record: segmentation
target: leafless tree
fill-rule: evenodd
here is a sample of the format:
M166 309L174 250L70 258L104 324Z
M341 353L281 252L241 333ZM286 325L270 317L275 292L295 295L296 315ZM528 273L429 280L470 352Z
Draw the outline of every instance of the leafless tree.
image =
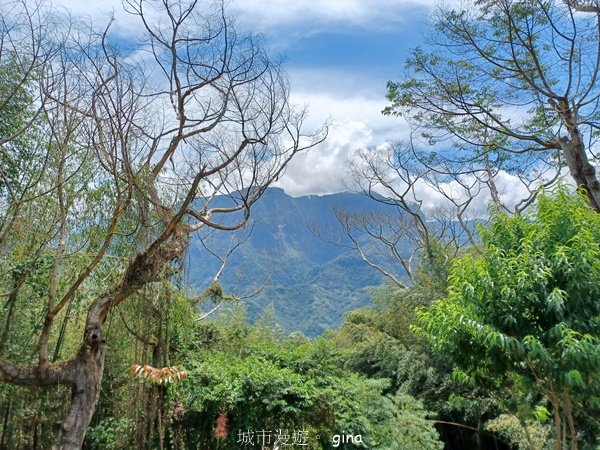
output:
M5 382L23 385L65 385L73 389L70 409L58 432L55 449L80 449L99 397L105 358L104 324L111 311L143 287L171 275L174 263L184 254L190 234L206 228L236 230L247 222L251 206L282 173L286 165L295 154L324 140L326 129L311 135L302 134L305 111L296 111L288 102L288 85L279 63L268 57L257 36L239 35L222 2L127 0L124 8L138 18L142 31L137 49L128 52L110 45L110 25L102 30L58 13L43 3L13 2L2 8L0 22L0 72L18 67L19 78L12 79L0 98L1 113L18 113L22 120L1 131L2 215L0 253L3 263L21 257L47 261L47 297L40 302L44 317L38 339L37 364L14 355L0 360L0 374ZM62 362L53 362L48 348L56 338L56 320L66 314L66 307L77 298L88 306L80 350ZM24 149L35 148L34 165L23 152L19 161L22 181L8 176L10 152L19 145ZM5 296L15 302L28 292L17 283L2 282L13 287ZM215 197L230 199L225 206L212 207ZM9 340L11 319L7 319L2 338ZM29 234L32 246L22 245ZM27 133L28 142L18 141ZM41 270L29 264L29 271ZM1 275L8 279L14 271Z
M384 206L384 210L355 213L338 209L334 212L341 227L341 235L333 242L354 249L368 265L377 270L402 290L415 282L416 268L420 262L428 261L433 264L440 259L447 260L456 255L460 248L467 244L476 244L473 234L473 221L482 217L482 212L471 207L474 200L488 186L486 177L466 177L444 173L421 161L411 143L398 142L361 150L351 164L350 170L354 178L353 187L377 203Z

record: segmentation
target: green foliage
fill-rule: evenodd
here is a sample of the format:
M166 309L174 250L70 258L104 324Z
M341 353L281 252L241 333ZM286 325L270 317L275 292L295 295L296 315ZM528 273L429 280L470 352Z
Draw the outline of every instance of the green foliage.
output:
M216 303L220 301L227 301L235 299L235 296L229 294L225 294L221 285L217 282L212 282L209 286L202 294L201 297L204 299L209 299L213 302Z
M386 435L375 417L380 414L379 405L384 401L381 392L390 384L381 380L369 380L342 368L343 354L331 341L324 338L311 341L293 336L287 339L282 337L276 327L266 328L263 322L251 327L247 325L210 323L200 327L200 333L215 336L207 349L196 351L188 363L191 382L176 386L177 396L186 411L177 426L185 428L187 446L210 445L220 448L231 448L236 445L239 431L252 430L307 430L311 448L331 448L333 435L344 433L360 436L369 448L377 448L377 439ZM229 435L219 440L213 436L215 419L224 412L229 419ZM236 336L241 333L245 338L236 342L230 341L228 336ZM351 445L346 448L358 448Z
M0 146L0 166L2 170L0 180L0 199L8 192L4 190L10 187L10 195L19 195L24 186L32 181L26 177L34 178L39 172L43 162L39 160L44 154L39 153L40 139L38 126L30 124L36 112L34 107L35 97L34 92L36 87L34 83L35 75L24 82L22 71L29 63L24 55L14 55L8 49L0 67L0 131L0 140L8 140Z
M313 341L296 332L285 338L271 311L253 325L247 324L244 308L235 309L211 322L192 321L194 302L179 296L179 292L168 285L152 284L129 303L120 305L117 313L127 325L126 330L110 321L108 329L108 345L113 349L106 360L107 368L103 385L104 393L86 440L86 448L159 448L159 440L165 448L239 448L240 432L254 430L256 439L260 430L270 430L274 437L277 430L288 430L291 439L294 432L305 431L311 449L336 449L335 436L345 435L361 436L360 440L342 444L341 448L363 448L384 449L409 447L438 449L440 445L435 429L421 403L406 394L400 400L382 394L390 390L390 380L370 379L344 367L349 352L324 336ZM178 383L157 387L131 376L128 365L132 362L180 366L190 373L189 378ZM136 336L142 333L147 341L142 343Z
M346 321L335 337L336 343L348 352L345 367L374 378L388 378L392 383L385 392L394 399L397 411L404 411L402 417L394 416L396 422L391 429L398 430L390 435L389 448L435 448L439 439L436 432L432 432L431 418L424 411L430 411L437 419L450 423L462 424L475 428L480 422L497 415L497 404L479 389L462 386L452 379L452 368L447 359L432 352L421 337L414 334L411 329L415 322L414 308L430 304L443 294L442 283L427 270L427 264L420 268L418 282L407 290L402 290L389 286L374 291L375 308L363 308L347 314ZM453 425L443 429L446 445L473 445L468 433L457 434ZM424 439L419 442L417 435ZM419 409L424 409L420 417Z
M131 442L122 438L125 436L130 436L134 429L134 422L130 419L126 418L116 419L112 417L108 417L97 425L90 428L86 435L86 442L91 449L116 450L123 450L131 448Z
M460 376L497 390L513 385L515 375L531 381L520 385L524 389L533 390L557 406L559 401L569 414L568 396L579 404L575 413L583 419L600 413L600 302L600 216L589 207L582 196L574 196L561 189L554 195L544 194L540 196L536 210L533 214L509 216L495 212L490 229L479 229L484 248L482 257L467 256L456 261L451 268L449 295L428 308L422 308L419 313L420 333L427 338L434 348L452 359Z
M439 440L439 436L432 423L427 420L429 413L425 411L421 402L406 394L399 392L394 399L396 406L400 412L395 422L395 426L396 431L393 436L393 442L389 449L399 449L416 448L426 450L443 450L444 444Z
M553 445L550 435L550 427L542 425L542 424L533 420L529 420L524 424L514 415L503 414L498 417L487 422L486 429L495 433L502 437L506 441L520 450L542 450L551 449Z

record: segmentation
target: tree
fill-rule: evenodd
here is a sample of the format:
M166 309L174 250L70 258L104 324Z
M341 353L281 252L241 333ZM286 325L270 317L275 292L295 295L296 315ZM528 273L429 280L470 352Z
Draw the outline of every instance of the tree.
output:
M110 45L110 25L99 31L94 25L72 20L42 3L12 2L2 6L0 25L0 72L16 75L0 92L0 115L19 118L1 127L2 213L8 219L3 222L0 249L2 294L13 310L28 309L37 324L30 330L38 341L35 360L25 352L4 352L0 360L0 374L5 382L33 386L63 385L73 390L70 409L57 434L55 448L80 449L99 397L105 357L105 323L114 308L147 286L173 278L174 263L183 256L190 234L208 229L233 230L245 225L251 206L280 175L293 155L323 140L325 132L305 136L301 130L305 113L289 106L287 82L279 63L269 58L257 37L239 35L222 2L125 1L125 10L138 17L142 32L138 53ZM65 326L70 319L82 335L78 351L60 359L58 351L52 356L49 348L62 338L56 324L60 320ZM6 312L3 345L13 348L22 342L11 324L15 317ZM9 151L20 145L30 146L40 164L27 163L28 155ZM210 206L217 195L229 197L228 206ZM25 183L10 176L16 164L24 174ZM41 130L24 144L21 138L35 126ZM85 318L70 311L73 304L86 311ZM139 53L151 56L139 61Z
M277 437L281 447L303 444L297 439L299 431L306 431L306 442L310 448L321 449L344 448L370 448L377 449L410 448L439 449L443 447L423 405L409 395L385 396L381 392L389 386L389 381L380 377L370 379L349 370L346 366L346 351L337 346L333 340L321 337L312 341L300 334L284 337L279 327L274 325L267 316L250 327L243 316L237 324L218 320L199 325L199 333L206 344L202 349L191 350L189 356L191 375L202 383L183 383L176 386L181 412L174 424L174 430L189 447L232 448L242 445L253 437L253 445L274 444Z
M420 332L429 339L435 349L450 357L462 376L499 392L509 390L525 392L544 399L553 413L556 450L567 448L568 439L573 450L581 443L596 443L600 405L600 305L597 300L600 293L599 274L600 270L599 217L582 196L574 196L560 189L556 195L544 194L539 198L536 211L530 214L509 216L496 212L490 229L479 228L484 247L482 256L466 256L456 261L451 268L448 296L419 313ZM578 429L578 422L592 424ZM563 435L563 426L569 431Z
M443 442L449 447L486 448L494 446L495 436L485 432L483 425L498 415L499 404L484 390L465 385L452 379L452 363L449 358L433 350L425 339L412 331L416 322L415 309L419 306L428 306L445 295L445 287L437 285L437 274L429 273L428 267L419 267L419 275L414 284L405 289L399 289L395 286L382 287L376 291L373 299L375 307L356 310L347 314L345 322L335 337L336 342L348 351L345 367L373 378L386 378L392 380L387 392L401 398L411 396L423 403L425 409L434 413L428 421L435 424ZM426 445L413 443L413 447L420 448ZM410 404L404 404L402 409L411 409ZM410 433L405 425L398 427ZM404 447L412 447L405 442ZM398 432L397 437L403 436Z
M435 28L428 40L428 48L416 48L406 62L407 73L402 81L388 83L388 99L392 102L383 113L402 116L417 128L428 143L436 146L434 152L418 155L421 162L445 177L452 176L457 180L479 179L488 188L494 202L498 200L498 177L503 174L509 174L529 189L529 197L516 204L518 211L529 204L540 186L554 183L565 166L578 187L585 190L594 209L600 212L600 185L594 165L597 161L594 146L599 134L598 107L600 96L597 80L600 70L600 40L599 11L595 3L551 0L493 1L477 0L460 10L439 8L434 18Z
M400 116L408 121L413 129L410 139L360 151L351 168L357 187L375 201L389 205L392 212L389 216L338 214L342 230L363 258L399 286L412 281L416 253L434 262L433 253L440 244L450 258L466 244L477 247L478 243L473 231L473 223L486 220L488 200L505 212L526 210L535 200L540 188L551 186L565 176L566 168L578 186L585 190L594 209L600 211L600 186L595 167L597 160L594 147L598 135L598 103L600 96L596 81L600 68L600 29L596 2L550 1L475 0L459 9L438 8L433 17L433 26L425 47L414 49L406 61L406 71L401 81L388 83L387 96L391 103L382 113ZM380 263L370 248L386 247L398 262L399 271ZM368 236L372 239L366 245L363 236Z
M337 236L326 238L329 242L356 250L367 264L378 271L399 288L406 289L417 283L423 269L427 267L432 282L444 285L446 281L448 263L467 245L477 246L472 224L477 221L485 221L485 210L479 201L482 181L479 177L463 177L463 173L452 175L441 174L439 170L420 161L412 142L395 142L359 151L356 158L351 162L350 171L354 179L353 188L390 211L381 210L357 213L336 209L335 214L341 229Z

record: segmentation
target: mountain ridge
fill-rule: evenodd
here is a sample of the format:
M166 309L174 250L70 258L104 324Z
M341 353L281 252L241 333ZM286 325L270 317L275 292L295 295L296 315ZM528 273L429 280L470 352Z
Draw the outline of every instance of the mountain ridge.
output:
M386 207L361 194L347 192L334 194L291 197L280 188L269 188L253 206L251 214L252 232L247 236L248 229L233 233L215 233L204 245L224 251L231 239L246 239L230 257L220 282L226 292L240 292L240 295L257 290L266 282L263 290L255 297L244 300L250 320L256 320L272 303L276 322L287 332L300 331L312 337L322 334L326 329L336 327L343 322L344 313L370 303L368 288L381 285L384 281L379 273L368 266L353 249L327 243L314 233L315 229L331 232L340 229L333 208L339 208L353 212L383 211ZM190 242L187 272L188 283L199 293L204 289L220 265L216 258L207 258L208 253L198 238Z

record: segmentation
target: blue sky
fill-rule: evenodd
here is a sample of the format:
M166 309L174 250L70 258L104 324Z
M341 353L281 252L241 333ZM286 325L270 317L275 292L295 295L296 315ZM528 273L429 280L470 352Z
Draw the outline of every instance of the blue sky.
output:
M264 34L265 46L273 53L286 55L285 68L290 78L292 102L309 107L308 127L316 129L327 120L332 124L329 137L323 144L307 153L299 155L290 165L279 185L292 195L325 194L343 190L349 179L346 169L347 163L359 148L380 145L386 141L407 137L408 127L401 119L381 116L381 110L386 106L385 93L386 81L400 77L408 50L422 42L427 16L433 8L434 0L294 0L232 0L229 5L230 11L239 20L241 30ZM113 11L116 19L114 29L125 37L136 25L132 17L122 13L121 0L56 0L55 4L61 5L71 10L74 15L86 14L102 24Z
M297 0L293 3L285 0L246 0L231 5L237 11L243 27L262 33L270 50L286 54L286 68L291 80L293 102L307 104L310 112L309 126L315 127L329 119L333 125L326 143L310 152L299 155L293 160L280 184L290 195L323 194L344 190L350 179L347 172L348 162L361 147L382 145L385 141L406 138L409 129L401 119L381 116L381 111L386 105L386 82L400 76L409 49L421 43L428 16L433 6L433 1L375 0L361 2L350 0L331 0L316 2Z

